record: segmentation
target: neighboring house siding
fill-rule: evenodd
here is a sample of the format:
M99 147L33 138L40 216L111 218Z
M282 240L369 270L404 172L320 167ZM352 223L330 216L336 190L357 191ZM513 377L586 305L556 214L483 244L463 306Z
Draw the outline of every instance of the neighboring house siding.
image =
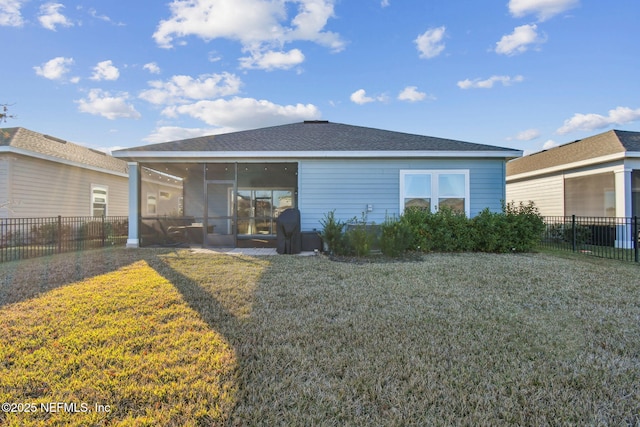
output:
M331 160L316 159L318 160L300 160L299 165L299 184L298 205L301 212L302 230L321 229L320 222L326 213L335 209L337 219L346 220L356 217L360 219L370 203L373 207L373 211L367 214L367 220L382 223L386 216L398 215L400 207L400 170L470 170L470 213L473 217L486 207L494 211L499 211L505 196L504 171L504 161L500 159L435 159L397 160L393 159Z
M543 216L564 216L564 178L562 174L557 175L531 179L524 181L511 182L506 185L507 202L526 203L533 201Z
M18 155L13 158L11 182L12 217L78 216L91 216L91 185L94 184L108 187L108 216L123 216L128 214L128 178L91 170Z
M8 156L4 155L0 155L0 218L5 218L9 217L10 210L9 201L9 179L8 181L9 173L9 160Z

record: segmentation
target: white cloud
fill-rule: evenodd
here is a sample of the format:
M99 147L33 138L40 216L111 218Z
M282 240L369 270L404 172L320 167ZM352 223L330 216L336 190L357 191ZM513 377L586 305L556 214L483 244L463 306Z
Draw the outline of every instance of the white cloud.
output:
M98 19L116 26L125 26L125 24L120 22L114 22L109 16L105 15L99 15L95 8L90 8L88 11L89 15L96 19Z
M126 92L113 97L109 92L104 91L100 89L92 89L85 99L77 100L79 111L94 115L98 115L106 118L112 120L119 118L126 118L139 119L141 115L132 105L127 103L129 96Z
M69 71L69 66L73 64L74 60L71 58L60 57L56 57L48 61L40 66L33 67L36 72L36 74L45 78L52 80L62 80Z
M557 146L559 146L559 144L553 140L549 139L543 145L543 150L547 150Z
M514 83L519 83L524 81L524 76L518 75L513 77L507 76L493 76L489 78L484 80L478 79L472 80L468 79L461 81L457 82L457 86L462 89L473 89L471 88L489 89L493 87L497 83L502 83L503 86L509 86Z
M19 27L23 25L24 21L21 14L21 6L28 0L0 0L0 26L6 26Z
M241 68L250 69L262 69L266 70L283 69L289 69L303 62L305 58L304 54L298 49L293 49L287 52L272 51L262 52L253 52L251 57L246 57L240 58L240 64Z
M509 56L526 52L531 44L540 44L546 41L545 37L540 37L537 32L537 25L533 24L527 24L515 28L512 34L503 36L496 44L495 53L502 54Z
M556 132L559 134L566 134L577 130L588 131L604 128L615 124L622 125L640 120L640 108L635 110L627 107L619 107L609 111L607 116L592 113L588 114L584 114L576 113L571 119L565 120L564 124Z
M305 120L311 120L320 118L320 112L317 107L311 104L281 105L275 104L269 101L235 97L229 100L221 99L199 101L193 104L167 107L162 113L168 117L177 117L180 113L201 120L211 126L224 127L237 130L270 126Z
M387 101L387 96L383 95L379 95L375 97L370 97L366 95L366 91L364 89L360 89L350 94L350 100L358 105L362 105L376 101L383 102Z
M152 74L160 74L161 71L159 66L155 62L151 62L144 65L143 68L144 69L148 71Z
M240 41L243 51L250 52L254 58L283 47L287 43L298 41L310 41L330 48L334 51L343 50L345 44L338 34L324 30L328 20L334 16L334 0L281 0L275 1L253 0L176 0L170 4L171 17L159 23L153 37L160 47L168 48L173 47L174 39L195 36L207 41L219 38L225 38ZM291 18L288 12L294 8L290 6L297 6L297 14ZM300 59L300 55L292 59L290 50L288 60ZM259 66L259 61L253 61L252 65ZM274 65L267 60L266 65Z
M382 0L381 3L381 7L388 7L390 4L389 0Z
M554 16L579 5L579 0L510 0L508 5L510 13L515 17L522 17L531 14L537 15L540 21L544 21Z
M444 25L440 27L430 29L418 36L414 41L420 54L420 58L429 59L438 56L445 48L445 44L441 41L444 37L446 29Z
M173 76L169 81L152 81L148 83L152 88L142 92L139 97L153 104L160 105L166 105L189 102L189 100L200 100L217 97L233 95L238 93L242 84L241 79L235 75L230 73L225 72L220 74L207 74L201 75L196 78L189 76L181 75Z
M119 77L119 72L118 68L114 66L111 60L107 60L98 63L94 68L94 72L91 78L91 80L99 81L104 80L117 80Z
M38 20L44 28L54 31L56 31L56 26L59 25L64 27L68 27L73 26L73 23L66 17L60 13L60 9L64 8L64 4L50 2L40 6L40 15L38 16Z
M408 86L402 90L399 94L397 98L398 100L405 101L414 102L421 101L427 98L427 94L423 92L418 91L416 86Z
M536 129L529 129L518 133L515 137L510 137L506 139L509 140L515 140L513 139L520 141L530 141L539 137L540 135L540 131Z

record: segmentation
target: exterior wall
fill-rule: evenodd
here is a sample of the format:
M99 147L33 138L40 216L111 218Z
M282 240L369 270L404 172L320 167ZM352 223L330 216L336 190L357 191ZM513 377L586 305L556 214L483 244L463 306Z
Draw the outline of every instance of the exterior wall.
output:
M181 216L181 199L183 194L181 185L169 185L157 181L147 180L143 178L141 185L141 208L142 216ZM147 197L151 195L155 196L156 204L156 213L149 212L149 207L147 203Z
M505 162L501 159L413 159L409 160L395 159L364 159L360 160L346 159L307 159L299 161L298 178L298 206L301 212L302 230L309 231L322 228L320 222L326 213L335 209L337 218L345 221L354 217L361 218L363 212L367 212L367 205L372 205L373 210L367 214L367 220L382 223L386 216L398 215L400 207L400 170L414 169L419 170L470 170L470 215L473 217L486 207L494 211L501 211L501 204L505 197Z
M0 155L0 218L8 218L10 213L10 209L9 205L8 205L10 201L8 183L9 185L8 175L9 177L9 160L8 156L4 155Z
M128 178L72 166L58 164L54 162L17 155L11 155L10 160L11 175L6 177L10 190L9 198L12 202L10 216L16 218L24 217L71 216L88 216L92 215L91 204L91 184L108 187L108 195L107 216L126 216L128 211Z
M543 216L564 216L564 176L561 174L514 182L508 182L506 185L506 201L516 203L533 201Z

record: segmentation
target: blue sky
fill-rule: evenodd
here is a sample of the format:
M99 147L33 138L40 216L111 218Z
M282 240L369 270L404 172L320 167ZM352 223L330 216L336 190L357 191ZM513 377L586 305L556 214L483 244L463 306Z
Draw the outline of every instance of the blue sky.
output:
M516 148L529 153L613 129L640 131L640 33L638 0L503 0L176 0L172 1L64 0L56 1L0 0L0 34L2 52L0 103L7 104L15 117L1 127L19 126L97 148L114 149L210 134L316 119Z

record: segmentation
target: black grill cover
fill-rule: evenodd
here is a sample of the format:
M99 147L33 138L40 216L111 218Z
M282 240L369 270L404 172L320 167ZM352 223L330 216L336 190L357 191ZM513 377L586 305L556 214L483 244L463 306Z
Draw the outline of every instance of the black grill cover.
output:
M278 217L276 222L277 230L277 252L280 254L297 254L301 252L302 241L300 227L300 213L298 209L294 208L284 210Z

